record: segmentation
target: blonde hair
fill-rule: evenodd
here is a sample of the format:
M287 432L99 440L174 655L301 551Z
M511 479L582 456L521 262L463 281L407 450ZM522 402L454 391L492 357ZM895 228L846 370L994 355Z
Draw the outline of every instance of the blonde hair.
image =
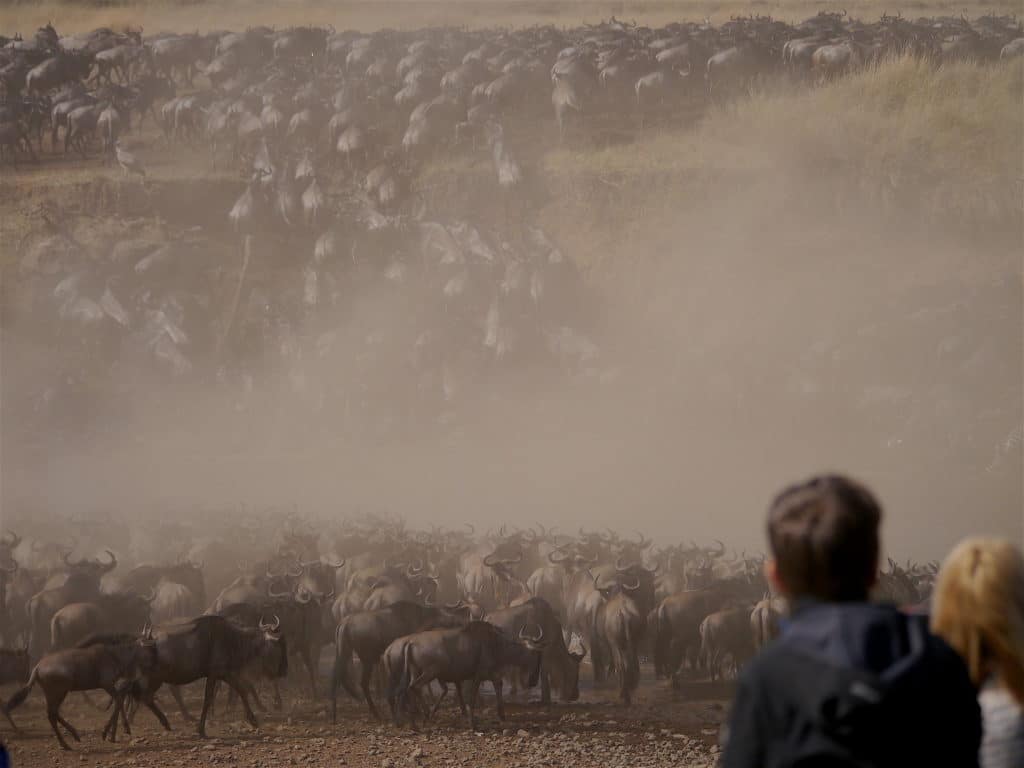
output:
M1024 705L1024 554L1010 542L997 539L970 538L960 543L947 558L938 577L933 598L932 629L949 643L965 660L972 680L979 688L990 675L996 675L1020 705Z

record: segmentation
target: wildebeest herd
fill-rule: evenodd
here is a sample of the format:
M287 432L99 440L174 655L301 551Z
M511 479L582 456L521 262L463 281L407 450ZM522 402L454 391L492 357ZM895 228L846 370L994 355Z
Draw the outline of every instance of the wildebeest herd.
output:
M68 693L99 689L113 701L104 734L114 740L120 719L128 730L130 713L140 703L170 728L156 696L165 685L187 718L191 718L177 686L206 680L198 731L201 736L220 681L239 697L249 722L255 726L260 686L269 685L280 708L280 683L291 678L290 695L316 698L324 693L317 671L320 654L333 643L334 665L327 687L332 719L337 720L336 699L340 689L365 702L375 717L384 699L396 724L432 716L451 684L471 727L480 683L492 682L499 716L503 718L503 682L515 690L540 685L543 704L556 692L567 703L579 699L580 664L586 658L596 683L613 676L622 702L629 704L638 684L642 664L651 663L658 677L730 674L773 635L783 604L767 592L761 557L727 552L725 545L669 544L602 530L563 534L545 527L416 531L391 518L364 515L341 522L308 521L294 513L211 517L202 522L126 527L108 535L109 521L75 520L70 526L81 538L68 538L67 527L34 524L37 536L6 531L0 541L0 637L7 648L0 655L0 683L24 684L2 708L9 722L35 686L44 692L48 717L61 746L67 748L61 726L77 741L80 735L59 713ZM878 597L911 606L927 599L936 567L890 562L880 574ZM177 562L157 564L141 562L158 542L174 544L183 555ZM118 548L93 559L72 554L94 546Z
M98 136L109 154L119 135L152 114L168 139L206 143L238 156L253 155L265 144L276 166L285 156L307 182L327 165L306 160L306 153L339 154L347 164L379 169L364 180L369 193L387 208L404 194L394 161L401 154L415 158L489 134L512 112L552 110L563 135L568 120L588 119L604 112L645 111L704 92L728 91L779 69L825 79L849 72L894 53L909 51L941 60L1010 58L1024 53L1021 23L1006 17L906 19L888 15L868 24L839 13L823 12L795 26L766 17L736 18L717 27L709 23L675 23L656 29L614 20L568 30L551 26L514 30L429 29L409 32L383 30L372 34L311 27L143 36L143 29L101 30L61 37L51 24L38 30L32 39L0 37L0 83L6 100L0 122L3 148L13 161L36 140L41 153L43 130L49 127L53 149L63 128L63 149L84 152ZM501 183L515 184L515 160L494 151Z

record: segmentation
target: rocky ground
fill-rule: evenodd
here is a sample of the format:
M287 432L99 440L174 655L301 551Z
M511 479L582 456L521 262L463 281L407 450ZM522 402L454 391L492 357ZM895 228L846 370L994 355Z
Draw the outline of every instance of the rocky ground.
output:
M485 696L477 732L470 732L453 704L420 732L378 724L355 702L339 702L339 724L330 726L325 705L301 700L279 712L260 713L261 728L256 732L240 721L238 710L219 715L210 722L208 740L200 741L164 696L173 731L163 733L149 713L140 713L131 736L112 744L99 740L105 715L74 694L61 711L80 731L83 741L70 752L62 752L47 723L42 695L38 690L13 714L24 733L13 738L5 725L0 730L16 768L38 768L62 765L92 765L149 768L172 766L345 766L353 768L410 768L421 767L521 768L569 766L573 768L693 768L716 765L718 732L729 693L726 687L697 684L673 691L664 683L647 682L635 704L627 709L610 700L615 692L584 690L581 702L545 708L536 703L508 705L507 722L498 722L491 699ZM186 700L197 713L201 687L195 687Z

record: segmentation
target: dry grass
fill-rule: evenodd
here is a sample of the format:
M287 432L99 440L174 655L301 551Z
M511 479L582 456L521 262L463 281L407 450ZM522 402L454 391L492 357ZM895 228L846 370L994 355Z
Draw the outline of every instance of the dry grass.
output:
M990 67L964 63L937 67L908 55L823 87L775 83L729 105L713 109L693 130L668 130L631 145L599 150L558 149L545 156L544 173L562 188L576 187L615 185L610 200L629 199L631 210L644 210L643 227L649 227L652 216L674 217L679 210L706 203L707 199L762 186L774 197L793 198L800 205L830 197L837 211L849 206L885 217L912 215L923 220L974 227L1015 227L1020 221L1024 172L1024 67L1019 61ZM572 205L573 195L561 195L562 206ZM622 222L628 232L632 219Z
M491 26L526 26L545 22L565 26L596 22L614 15L654 26L672 21L707 17L719 22L738 14L759 13L790 21L803 19L820 11L844 8L853 16L874 19L884 11L902 10L906 16L970 13L975 16L988 13L1007 14L1020 12L1020 0L912 0L894 5L883 0L850 0L841 4L830 0L562 0L555 2L532 0L219 0L204 2L165 0L95 3L48 0L37 3L4 3L0 8L0 32L30 31L52 19L61 32L83 31L99 26L143 25L148 31L177 30L237 29L259 24L282 27L299 24L333 24L336 28L376 29L384 27L411 28L440 25Z

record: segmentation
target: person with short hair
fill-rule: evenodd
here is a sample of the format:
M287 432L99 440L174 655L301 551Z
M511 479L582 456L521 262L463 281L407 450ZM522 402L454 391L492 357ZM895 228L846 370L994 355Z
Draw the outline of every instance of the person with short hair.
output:
M981 691L979 698L982 712L983 732L980 761L982 768L1021 768L1024 764L1024 554L1010 542L997 539L971 538L960 543L947 558L940 571L933 596L932 629L963 656L972 681Z
M926 618L902 614L895 606L869 603L869 594L877 578L882 508L869 489L841 475L822 475L785 489L773 500L768 513L767 532L772 556L765 568L774 590L788 598L793 611L777 639L741 673L727 731L721 768L905 768L909 766L977 767L982 724L975 690L962 659L944 641L929 632Z

